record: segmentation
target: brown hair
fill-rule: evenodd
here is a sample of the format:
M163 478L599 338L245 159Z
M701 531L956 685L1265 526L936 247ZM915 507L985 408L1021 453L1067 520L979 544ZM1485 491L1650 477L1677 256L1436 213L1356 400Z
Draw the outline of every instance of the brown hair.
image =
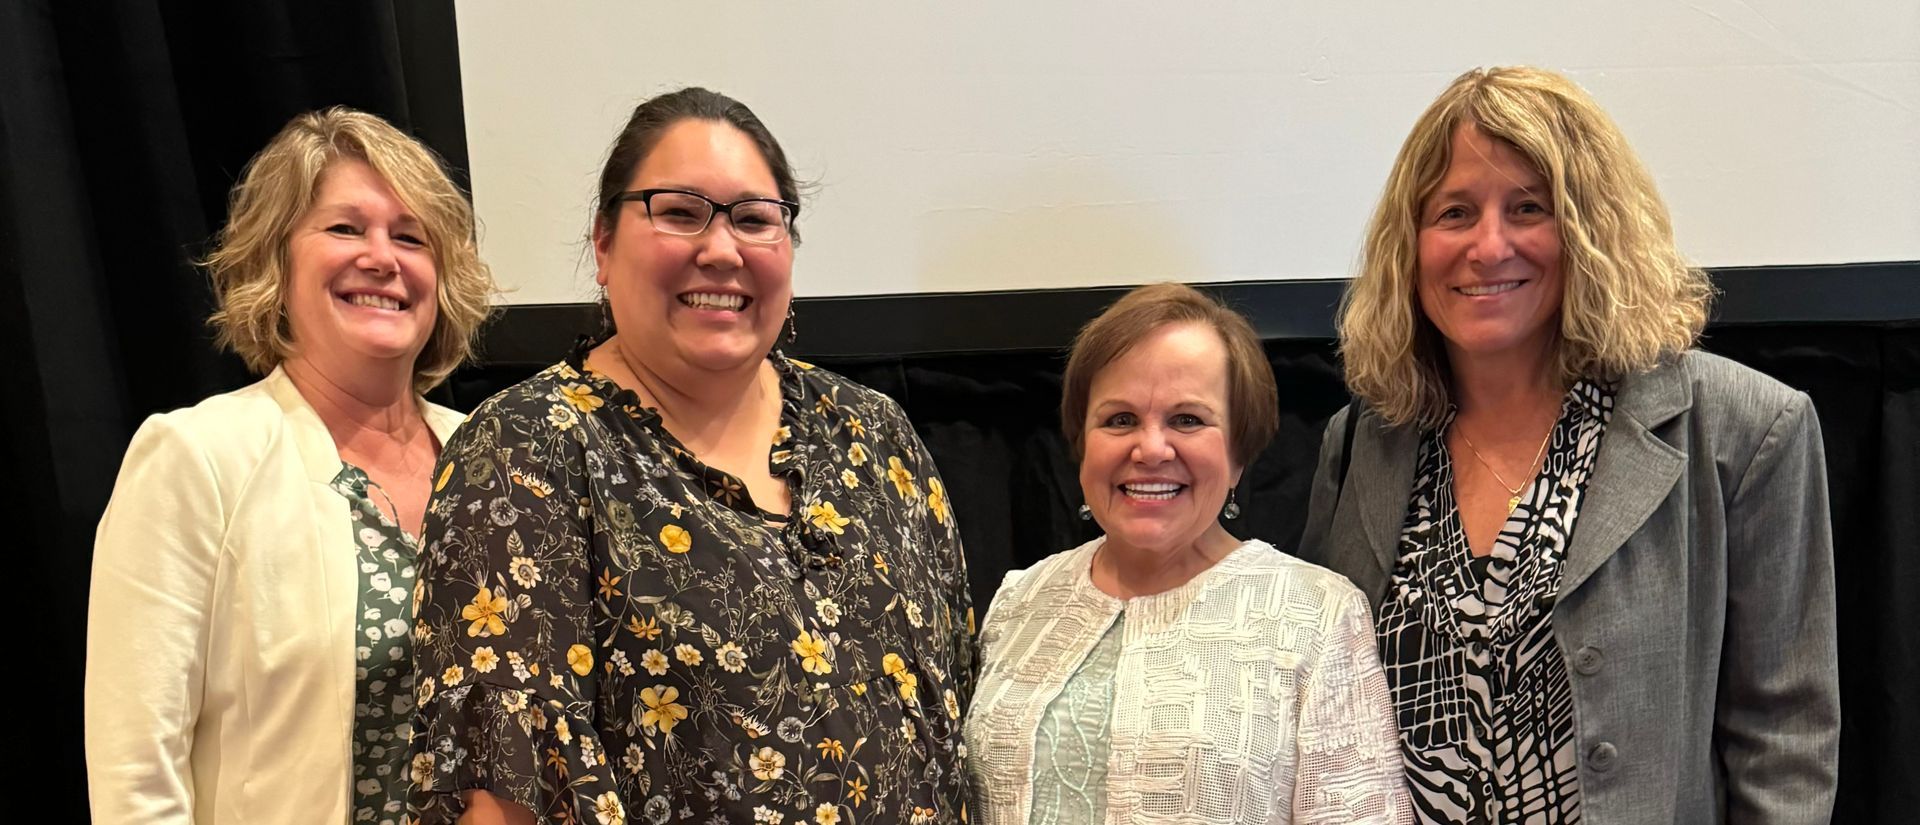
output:
M311 207L322 176L334 162L345 157L363 161L381 176L421 224L436 265L436 323L414 365L414 389L423 392L437 385L471 354L474 337L490 312L495 284L476 247L474 212L466 196L454 185L431 150L378 117L341 106L295 116L247 165L231 192L228 221L216 237L214 250L202 263L211 275L218 308L209 319L221 345L239 354L256 374L271 371L294 352L283 293L291 270L287 242L290 229Z
M1611 379L1652 368L1663 358L1692 347L1704 325L1713 291L1706 274L1686 261L1675 246L1669 214L1651 178L1616 125L1587 93L1560 74L1528 67L1473 69L1453 81L1420 117L1400 149L1366 234L1359 270L1344 295L1337 323L1347 386L1391 423L1430 426L1442 419L1449 403L1451 377L1438 331L1422 313L1417 297L1419 211L1449 167L1452 135L1464 124L1512 146L1547 180L1561 241L1565 286L1554 358L1563 383L1584 377Z
M1148 335L1165 325L1190 322L1205 325L1217 334L1226 348L1228 387L1227 432L1233 459L1241 468L1250 464L1271 441L1278 425L1277 389L1272 369L1257 335L1244 317L1206 294L1180 283L1156 283L1133 289L1081 329L1074 342L1065 372L1061 410L1063 432L1076 458L1082 456L1091 383L1097 374Z

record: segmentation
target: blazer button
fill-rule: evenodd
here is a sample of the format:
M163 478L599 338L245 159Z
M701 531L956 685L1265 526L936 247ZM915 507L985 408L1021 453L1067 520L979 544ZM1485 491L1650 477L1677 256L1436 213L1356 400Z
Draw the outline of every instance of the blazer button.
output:
M1573 656L1573 667L1579 674L1591 676L1600 671L1604 660L1603 653L1597 648L1590 645L1581 647Z
M1589 752L1588 757L1590 766L1595 770L1601 772L1607 772L1614 768L1617 762L1617 750L1611 742L1601 742L1593 747Z

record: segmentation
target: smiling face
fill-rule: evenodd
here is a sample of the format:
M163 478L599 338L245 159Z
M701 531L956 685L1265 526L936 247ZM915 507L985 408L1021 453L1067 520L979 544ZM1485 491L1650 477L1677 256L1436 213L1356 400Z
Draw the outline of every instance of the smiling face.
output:
M1112 545L1162 555L1195 548L1208 531L1221 529L1217 520L1229 491L1239 480L1241 469L1230 458L1228 355L1220 336L1203 324L1188 322L1160 326L1097 373L1090 384L1079 478L1085 500Z
M1471 124L1462 124L1452 135L1449 167L1431 195L1422 203L1419 217L1417 290L1421 308L1444 338L1451 358L1458 360L1518 351L1545 351L1553 345L1564 289L1561 259L1561 240L1547 181L1515 147L1487 135Z
M791 298L792 239L770 244L746 243L728 229L726 215L717 213L701 235L683 236L656 231L641 203L628 202L615 211L612 226L603 225L595 232L596 280L605 287L625 353L648 360L654 371L676 371L683 366L714 372L737 369L764 359L778 338ZM774 175L753 140L738 128L720 121L686 119L667 127L634 174L626 189L675 189L698 193L723 204L746 198L780 198Z
M336 376L356 375L374 365L404 364L407 375L430 337L437 318L436 265L424 228L379 174L362 160L342 157L329 165L319 180L312 206L293 224L287 243L289 271L285 305L295 351L293 356Z

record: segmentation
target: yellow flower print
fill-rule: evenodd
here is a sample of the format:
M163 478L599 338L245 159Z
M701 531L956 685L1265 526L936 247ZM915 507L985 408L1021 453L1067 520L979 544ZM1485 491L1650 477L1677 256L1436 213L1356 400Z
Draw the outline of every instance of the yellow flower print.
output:
M666 673L670 664L664 653L658 647L646 651L641 657L641 665L649 674L657 677Z
M835 506L831 501L811 503L808 508L808 516L812 523L817 527L837 535L845 534L843 528L851 523L850 519L837 513Z
M853 436L864 438L866 435L866 428L863 421L858 416L849 416L847 420L847 426L849 431Z
M928 506L937 523L945 525L951 516L950 506L946 496L942 482L936 477L930 477L927 481L929 491L927 498Z
M652 640L658 637L661 632L656 618L647 618L643 620L636 616L629 618L627 629L637 637L643 640Z
M434 487L434 492L439 492L443 490L449 482L454 469L454 462L448 461L445 465L439 477L436 481Z
M902 657L894 652L883 655L882 668L884 673L893 677L896 681L901 698L907 700L913 700L917 693L917 675L909 671Z
M605 401L593 394L591 387L579 383L567 385L563 385L556 389L562 400L581 413L590 413L604 405Z
M845 748L840 739L825 738L816 746L820 751L823 759L829 757L844 761L845 757Z
M864 696L868 687L865 682L856 682L851 685L852 692L857 696Z
M690 667L700 665L703 660L703 654L696 648L689 644L679 644L674 649L676 658L684 664Z
M887 479L893 482L899 495L904 499L917 499L919 494L913 475L903 465L898 456L888 458L888 469L886 473Z
M960 719L960 709L956 694L950 689L946 689L943 694L943 702L950 719Z
M450 688L458 684L464 677L464 671L458 664L447 667L442 675L442 681L446 686Z
M823 637L815 637L810 632L802 631L790 645L790 649L802 660L802 667L805 672L823 675L832 672L832 666L826 657L829 642Z
M429 751L414 755L411 762L410 775L414 784L424 786L431 779L435 758L433 752Z
M857 476L851 469L843 469L841 476L841 480L844 486L849 489L855 489L859 487L859 481Z
M854 806L859 806L865 801L869 786L857 777L846 781L848 787L847 795Z
M776 779L783 773L786 762L786 757L771 747L762 747L750 756L749 763L754 776L764 781L770 781Z
M861 443L854 443L849 448L847 452L847 459L849 463L855 466L863 465L869 456L866 449Z
M548 424L561 432L567 431L577 423L578 419L577 414L569 406L562 404L552 404L550 408L546 419Z
M504 594L495 597L490 589L482 585L471 603L463 607L461 615L463 619L471 622L467 635L484 637L504 634L505 628L503 617L509 603Z
M881 554L875 552L874 557L874 568L882 574L890 574L890 566Z
M839 825L841 818L837 806L832 803L822 803L817 806L814 817L816 825Z
M624 825L626 818L625 812L616 792L610 791L601 794L593 799L594 813L599 825Z
M688 531L677 525L670 524L663 527L658 535L662 544L670 553L683 554L690 551L692 542L691 536Z
M624 577L611 575L611 569L603 569L598 579L598 588L601 598L610 600L623 593L616 587Z
M687 718L688 710L676 702L679 693L676 687L665 685L643 688L639 696L647 710L642 714L641 724L650 731L657 727L662 734L670 735L672 729L679 721Z
M471 656L471 666L477 673L490 673L498 666L499 658L491 646L483 646L475 649Z
M593 664L593 653L590 647L583 644L575 644L569 647L566 656L570 667L577 675L585 676L591 671Z
M791 438L791 427L783 425L777 428L774 434L772 444L777 445L786 442Z

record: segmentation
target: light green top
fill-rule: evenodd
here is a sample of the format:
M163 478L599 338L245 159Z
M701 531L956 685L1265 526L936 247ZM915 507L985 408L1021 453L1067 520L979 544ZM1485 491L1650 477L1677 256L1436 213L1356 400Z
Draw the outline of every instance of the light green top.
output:
M1075 825L1104 822L1115 673L1120 654L1125 613L1119 614L1043 714L1036 731L1032 776L1032 805L1029 821L1033 825Z

